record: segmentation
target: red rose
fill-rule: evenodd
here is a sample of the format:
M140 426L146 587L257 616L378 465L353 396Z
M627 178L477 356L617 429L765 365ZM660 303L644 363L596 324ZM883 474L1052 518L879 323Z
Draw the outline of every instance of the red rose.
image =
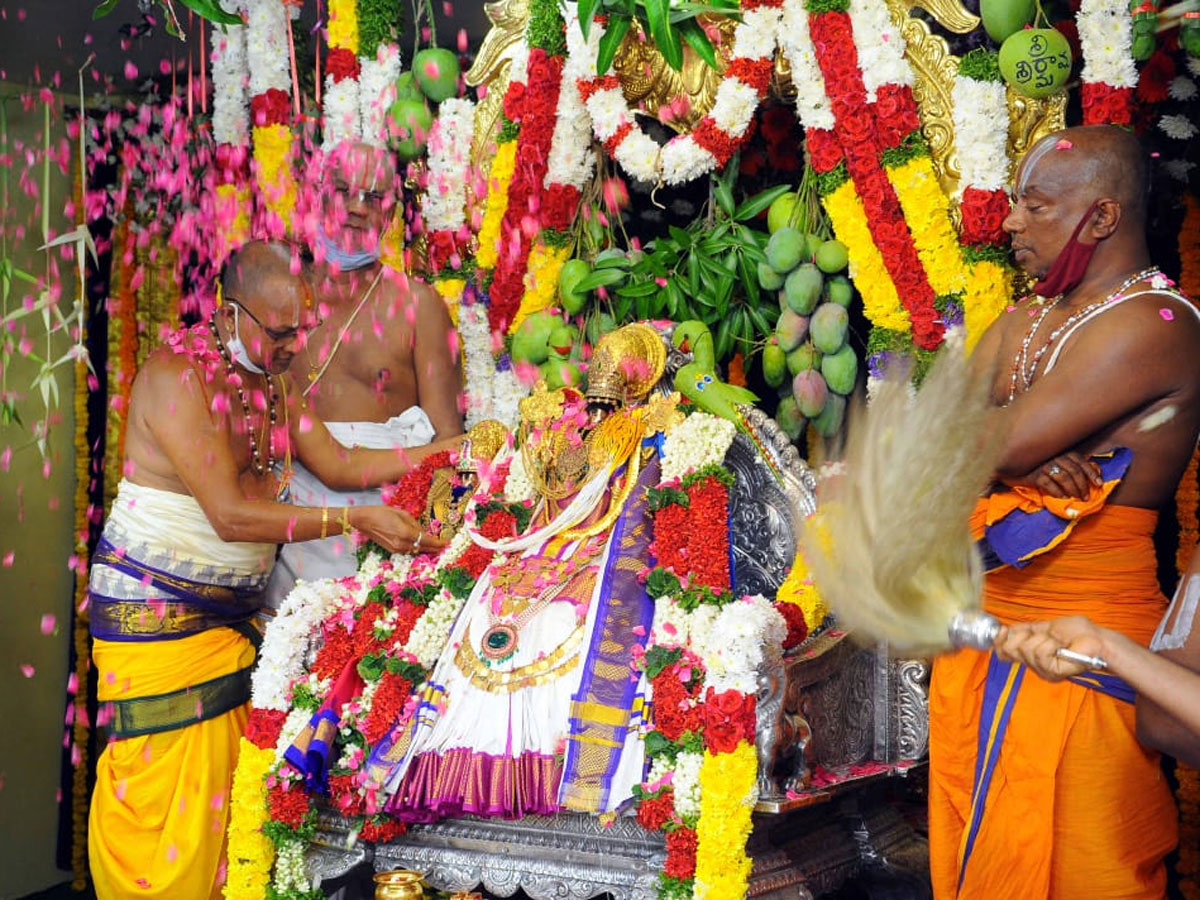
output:
M692 703L693 694L688 691L679 679L677 667L672 666L662 672L652 680L652 690L654 702L654 727L670 741L677 741L686 731L699 731L703 723L703 714L699 707Z
M543 87L553 76L553 68L544 48L532 48L529 53L527 68L527 85L539 103L546 99L538 95L534 88Z
M843 159L842 145L833 130L809 128L806 132L806 142L814 170L820 174L833 170Z
M371 709L361 730L368 743L374 744L388 734L399 721L400 715L407 703L412 691L412 685L409 680L397 674L386 672L382 675L373 698ZM407 630L411 633L411 622Z
M674 797L672 789L665 789L658 796L642 800L637 809L637 820L642 827L649 831L658 831L667 823L674 820Z
M330 50L327 58L326 69L333 82L337 83L347 78L358 78L360 74L360 63L355 53L347 48L335 48Z
M289 95L284 91L272 88L265 92L254 96L251 100L251 111L253 124L260 127L288 123L290 118L291 106Z
M658 510L654 518L654 539L652 551L658 564L673 571L681 577L688 571L687 546L687 532L688 510L683 506L673 503Z
M961 203L962 225L962 243L969 245L989 245L1002 244L1007 239L1002 224L1011 209L1007 195L1002 190L985 190L969 187L964 190Z
M560 230L566 230L573 222L580 198L579 190L573 185L552 184L547 187L541 209L541 215L543 227Z
M245 731L246 738L253 744L261 749L273 748L278 741L287 713L283 711L257 708L252 708Z
M509 83L502 105L504 114L510 121L519 122L523 116L524 110L524 103L526 88L523 82L514 81Z
M330 797L343 816L355 816L364 814L365 798L359 794L356 777L352 775L330 776L329 783L329 791Z
M710 687L705 695L704 710L705 739L706 747L711 753L729 753L734 751L742 740L753 742L755 738L755 720L756 698L731 689L718 694Z
M666 840L667 857L664 863L663 874L668 877L680 879L688 879L694 877L696 865L697 835L693 829L681 827L667 833Z
M1101 124L1130 125L1133 119L1134 92L1132 88L1116 88L1100 82L1083 83L1081 90L1081 97L1085 125Z
M878 125L881 143L884 148L898 147L909 134L919 129L921 124L911 89L908 85L886 84L878 88L874 107Z

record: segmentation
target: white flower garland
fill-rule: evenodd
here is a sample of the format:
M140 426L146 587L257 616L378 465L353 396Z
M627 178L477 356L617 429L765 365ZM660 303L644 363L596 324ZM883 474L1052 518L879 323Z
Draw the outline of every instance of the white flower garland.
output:
M582 189L591 178L595 168L595 159L591 144L589 118L577 88L580 79L588 77L591 72L585 68L588 56L579 23L576 4L570 2L567 6L566 26L567 56L562 73L562 87L559 92L554 132L549 153L545 181L547 185L560 184Z
M702 660L705 668L705 688L712 688L719 693L731 689L750 696L757 692L758 673L765 660L767 647L780 647L786 635L786 624L771 602L761 595L753 595L725 605L711 621L698 627L699 622L692 622L692 648Z
M1086 83L1100 82L1115 88L1135 88L1138 80L1137 68L1132 56L1132 18L1127 4L1121 0L1082 0L1076 21L1083 62L1081 80Z
M817 62L808 22L808 13L802 0L785 0L779 32L779 44L791 67L793 83L797 92L795 104L798 120L806 128L832 131L835 125L835 118L825 91L823 75Z
M480 302L468 305L462 304L459 308L459 330L463 352L467 394L466 425L468 429L486 419L496 419L510 429L515 429L520 417L519 402L530 392L516 376L511 367L504 371L498 370L491 352L492 341L485 308Z
M361 140L373 146L382 147L386 145L388 136L386 125L389 108L395 100L395 83L401 73L401 58L398 44L381 43L377 49L375 58L360 57L360 72L358 87L361 120L360 125Z
M305 869L305 854L307 847L305 840L285 840L277 849L272 887L280 893L291 891L306 892L313 887Z
M230 25L223 28L212 28L210 57L213 91L212 114L212 131L216 144L246 145L249 137L249 105L246 81L247 62L246 27L238 25ZM226 12L235 13L240 11L242 3L237 0L223 0L222 5Z
M347 77L335 82L332 76L326 75L323 98L322 139L322 147L327 153L344 141L357 141L361 136L361 121L359 109L359 83L356 78Z
M661 467L662 481L671 481L709 464L721 464L736 434L736 427L731 421L703 412L695 411L685 421L671 430L664 440Z
M899 29L895 27L884 3L879 0L850 0L848 12L859 55L860 66L869 102L875 102L877 90L887 84L898 84L911 87L914 79L912 69L905 55L906 43Z
M292 682L303 675L306 653L323 620L337 605L345 590L343 583L332 578L316 581L299 581L287 597L266 630L252 679L252 705L256 708L285 711L289 708L288 698Z
M678 754L673 771L674 808L680 817L699 817L701 807L700 770L703 764L704 753L686 751Z
M287 41L288 25L285 5L279 0L247 0L246 47L249 75L249 93L252 98L271 89L290 91L290 68Z
M661 147L642 130L617 85L595 90L585 103L595 137L603 143L618 139L611 154L631 176L646 183L682 184L709 173L717 167L717 157L699 145L692 134L679 135ZM759 101L755 91L734 77L726 77L719 85L714 105L708 117L729 140L739 142L744 139ZM781 13L778 8L756 7L742 11L742 20L735 30L730 61L738 59L762 60L771 57L776 45ZM577 45L578 71L585 73L579 80L579 88L600 83L607 73L594 76L599 42L606 29L597 22L592 25L588 41Z
M988 191L1003 189L1008 181L1009 161L1007 150L1009 118L1005 87L1002 81L977 80L960 74L956 76L952 92L952 114L956 149L961 173L959 183L960 190L970 187Z
M457 232L466 222L467 179L470 169L470 149L474 134L474 104L466 99L450 98L441 103L428 143L428 182L422 207L422 215L427 230Z
M525 468L523 454L518 453L513 455L505 485L504 496L507 503L519 503L531 500L535 497L536 491L535 487Z
M309 723L313 714L311 710L297 707L290 710L281 728L275 747L275 753L274 766L278 766L283 760L285 753L299 735ZM313 678L313 684L321 684ZM323 683L329 685L328 679Z

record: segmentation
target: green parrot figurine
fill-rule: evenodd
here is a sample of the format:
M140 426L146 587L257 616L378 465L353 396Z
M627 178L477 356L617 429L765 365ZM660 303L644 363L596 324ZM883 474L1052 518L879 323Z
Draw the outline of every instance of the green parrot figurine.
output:
M691 352L693 361L679 369L674 378L674 386L679 392L705 411L733 422L741 428L745 428L744 418L737 408L741 404L754 404L760 398L746 388L725 383L717 377L713 338L708 327L698 320L689 320L677 325L672 336L673 345L682 352Z

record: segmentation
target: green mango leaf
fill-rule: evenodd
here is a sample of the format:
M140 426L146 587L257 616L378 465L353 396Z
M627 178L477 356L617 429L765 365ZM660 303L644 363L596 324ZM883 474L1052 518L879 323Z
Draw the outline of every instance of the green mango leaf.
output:
M686 246L690 246L693 242L693 237L689 232L674 225L669 225L669 233L673 242L678 249Z
M626 272L620 269L609 268L605 269L596 269L578 282L575 288L575 293L586 293L602 286L607 287L619 283L627 277Z
M636 317L639 321L652 318L653 300L653 296L647 295L637 297L634 302Z
M600 3L600 0L578 0L577 9L581 32L585 40L589 38L590 29L596 10Z
M668 281L667 287L665 292L666 306L668 317L677 321L683 318L680 314L681 309L685 308L685 302L683 293L677 281L673 279Z
M104 0L98 6L94 8L92 15L93 21L109 15L117 5L120 0Z
M726 216L733 216L735 207L732 191L728 185L722 180L718 180L715 185L714 190L714 197L719 208Z
M227 12L214 0L179 0L183 5L192 10L202 17L216 23L226 25L240 25L244 22L240 16Z
M714 70L718 68L715 50L712 44L695 18L687 18L678 23L678 30L683 39L692 49L708 66Z
M717 360L724 360L729 354L732 342L731 335L731 319L725 316L721 321L718 327L714 342L714 352Z
M658 292L659 287L652 279L651 281L635 282L623 286L616 291L617 296L622 297L635 298L633 299L651 296Z
M739 274L744 295L748 303L757 305L761 300L760 288L756 271L748 256L742 252L738 257Z
M687 278L688 292L694 296L699 290L700 278L700 268L697 255L693 253L688 255L687 264Z
M609 26L598 45L597 68L597 75L605 75L611 67L616 53L632 23L632 17L612 17L609 22Z
M761 307L749 304L746 308L750 319L758 335L763 338L767 337L774 331L774 323L770 322L764 311Z
M645 11L649 34L656 47L670 67L678 72L682 67L682 49L678 33L670 24L670 0L642 0L641 4Z
M733 213L734 219L740 222L752 219L771 206L776 199L792 190L791 186L784 184L767 189L745 200Z

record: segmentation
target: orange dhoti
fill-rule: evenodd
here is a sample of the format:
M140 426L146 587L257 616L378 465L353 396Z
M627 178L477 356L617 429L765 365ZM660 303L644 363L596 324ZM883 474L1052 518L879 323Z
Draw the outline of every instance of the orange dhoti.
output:
M1163 858L1176 844L1177 812L1155 753L1137 744L1134 705L1075 682L1048 683L1014 665L1002 699L1012 701L1005 731L980 734L981 712L991 653L963 650L936 660L930 691L930 850L935 900L958 897L985 900L1163 897L1166 881ZM1076 524L1069 538L1021 568L1005 567L987 574L983 607L1004 622L1026 622L1080 614L1147 646L1167 604L1157 585L1153 533L1156 517L1154 511L1107 505ZM972 802L980 746L985 759L994 758L989 785ZM976 538L983 534L985 500L971 522ZM999 748L998 755L985 752L989 740Z

